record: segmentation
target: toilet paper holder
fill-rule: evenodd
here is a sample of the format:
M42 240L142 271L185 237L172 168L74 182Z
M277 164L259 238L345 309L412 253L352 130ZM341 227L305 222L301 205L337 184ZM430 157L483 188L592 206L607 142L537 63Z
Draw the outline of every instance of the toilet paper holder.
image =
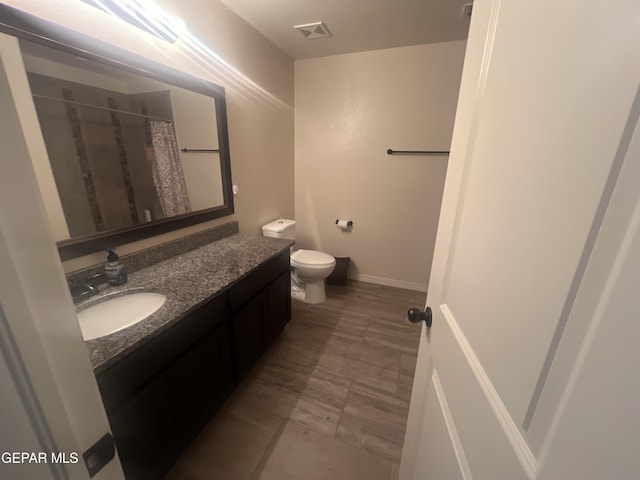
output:
M351 228L353 225L353 221L351 220L343 221L345 220L336 219L335 224L341 227L346 226L346 228Z

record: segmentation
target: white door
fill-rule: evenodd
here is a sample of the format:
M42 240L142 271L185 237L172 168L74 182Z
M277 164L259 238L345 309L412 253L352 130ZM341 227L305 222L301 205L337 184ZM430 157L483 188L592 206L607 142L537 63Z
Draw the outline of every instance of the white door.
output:
M0 174L0 402L4 408L0 420L1 447L0 478L23 479L57 478L87 479L91 477L82 455L109 431L109 426L66 282L33 167L33 157L46 154L30 93L17 39L4 34L0 34ZM117 455L92 477L96 479L124 479ZM103 463L109 456L91 458L88 463Z
M634 370L640 359L631 342L638 338L634 317L629 310L634 293L627 286L640 284L640 269L628 266L637 264L638 222L640 135L635 130L640 110L637 94L640 77L640 4L634 0L591 2L541 0L534 2L475 0L427 302L433 310L433 328L423 328L401 468L401 479L504 479L639 478L640 467L633 447L640 390Z

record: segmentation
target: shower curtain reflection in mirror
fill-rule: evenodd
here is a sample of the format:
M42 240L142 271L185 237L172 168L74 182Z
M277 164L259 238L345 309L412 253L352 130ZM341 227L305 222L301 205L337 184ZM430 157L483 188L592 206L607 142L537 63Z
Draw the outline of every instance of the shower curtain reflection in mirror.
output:
M172 216L191 212L187 189L181 162L179 156L177 144L173 125L168 122L156 121L151 121L152 151L152 175L164 217Z
M150 221L192 212L183 170L178 151L170 92L166 90L129 94L95 87L30 72L28 76L53 175L70 236L74 238L131 227Z

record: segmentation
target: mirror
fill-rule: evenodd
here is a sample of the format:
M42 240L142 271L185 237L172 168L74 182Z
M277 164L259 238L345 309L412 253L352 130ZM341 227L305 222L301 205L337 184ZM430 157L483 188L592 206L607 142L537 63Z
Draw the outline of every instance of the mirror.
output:
M64 260L233 213L225 97L223 88L80 35L18 11L0 6L0 29L18 37L29 84L49 159L51 182L58 194L45 198L61 256Z

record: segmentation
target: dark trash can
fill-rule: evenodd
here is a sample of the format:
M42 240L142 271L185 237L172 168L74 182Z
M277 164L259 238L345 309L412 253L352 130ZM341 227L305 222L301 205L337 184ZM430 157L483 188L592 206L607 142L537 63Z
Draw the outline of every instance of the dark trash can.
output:
M326 282L329 285L337 285L342 286L346 285L347 280L347 276L350 263L350 257L335 257L336 263L335 267L332 273L327 277Z

